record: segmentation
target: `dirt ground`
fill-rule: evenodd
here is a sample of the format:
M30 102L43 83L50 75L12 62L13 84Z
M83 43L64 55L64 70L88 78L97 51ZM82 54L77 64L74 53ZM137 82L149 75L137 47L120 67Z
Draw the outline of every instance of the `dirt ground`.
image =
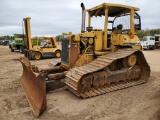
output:
M151 68L151 76L148 82L144 84L126 89L121 90L113 92L96 97L88 99L81 99L77 97L69 91L67 91L63 88L52 92L47 95L47 110L38 118L34 117L33 113L28 103L19 81L18 80L22 73L22 67L20 62L16 60L22 56L24 56L17 51L12 53L7 46L0 46L0 120L35 120L39 119L42 120L82 120L80 119L87 120L160 120L160 50L143 51L144 54ZM37 61L31 61L32 64L40 65L47 64L55 59L45 59Z

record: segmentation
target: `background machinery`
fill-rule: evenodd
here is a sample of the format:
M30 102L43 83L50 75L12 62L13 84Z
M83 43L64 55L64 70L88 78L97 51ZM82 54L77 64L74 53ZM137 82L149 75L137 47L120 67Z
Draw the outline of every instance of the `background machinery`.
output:
M144 83L149 79L150 75L150 68L144 57L143 53L140 50L140 41L137 35L137 31L141 29L141 22L140 17L137 12L139 8L118 4L104 3L90 9L86 10L83 4L81 2L82 12L82 28L80 34L74 34L70 33L66 35L62 35L62 48L61 61L57 63L53 64L49 67L45 69L41 69L35 66L32 70L32 66L27 58L24 57L20 59L23 67L23 73L21 77L20 76L20 81L24 89L27 98L36 116L39 116L42 111L46 108L46 91L54 90L67 85L69 90L79 97L84 98L88 98L96 96L103 94L137 85ZM91 19L95 17L100 17L104 17L104 29L94 29L91 26ZM87 10L88 14L88 26L85 31L85 14ZM34 72L32 71L38 71L38 74Z
M141 45L142 49L145 50L151 50L149 49L154 50L155 48L155 37L153 36L145 36L142 38Z
M29 59L33 59L38 60L42 58L48 58L55 57L59 58L61 55L61 45L58 45L55 38L53 37L41 37L37 38L37 45L33 45L31 41L32 41L31 38L30 22L30 19L32 19L28 17L23 19L24 20L25 30L26 42L27 50L26 48L24 55L25 53L25 56Z
M12 42L9 43L9 47L12 53L13 52L16 50L20 50L18 51L22 54L24 54L24 49L26 49L26 40L24 38L26 37L22 34L14 34L14 39L10 41ZM32 43L33 47L35 45L37 45L37 39L33 38L35 39L32 39ZM38 43L40 43L39 40Z
M13 52L16 50L19 50L21 54L22 53L23 55L24 50L26 47L24 38L26 37L22 34L14 34L14 39L12 40L11 41L9 45L9 47L12 53ZM34 45L34 41L32 41L33 43Z

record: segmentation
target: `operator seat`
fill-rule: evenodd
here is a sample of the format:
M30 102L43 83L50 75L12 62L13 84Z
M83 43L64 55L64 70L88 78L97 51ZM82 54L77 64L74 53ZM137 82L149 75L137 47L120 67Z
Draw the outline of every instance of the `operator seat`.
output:
M112 32L115 34L122 34L122 30L123 26L124 25L120 24L118 25L117 25L116 29Z

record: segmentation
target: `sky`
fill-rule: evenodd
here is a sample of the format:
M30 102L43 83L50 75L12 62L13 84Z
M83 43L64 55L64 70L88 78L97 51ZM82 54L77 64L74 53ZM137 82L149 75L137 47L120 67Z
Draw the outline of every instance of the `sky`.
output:
M61 35L63 31L64 32L66 33L71 32L74 34L80 33L81 31L81 10L80 3L84 3L86 9L88 9L96 6L105 2L108 3L124 4L140 8L140 11L137 12L141 15L142 25L142 29L153 29L160 28L160 11L159 7L160 3L160 0L151 0L153 1L145 0L92 0L0 0L0 36L3 36L8 35L13 36L13 34L22 34L23 32L23 18L30 17L31 17L31 31L32 37L41 35L48 36L54 36ZM99 19L94 23L96 27L97 28L102 25L102 24Z

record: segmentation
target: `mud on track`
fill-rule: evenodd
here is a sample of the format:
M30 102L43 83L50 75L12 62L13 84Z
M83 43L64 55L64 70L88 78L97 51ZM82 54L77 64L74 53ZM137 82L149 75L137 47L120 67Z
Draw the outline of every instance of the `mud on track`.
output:
M132 87L127 89L116 91L89 99L82 99L78 98L73 94L69 91L64 88L51 92L47 94L47 98L48 108L38 119L43 120L78 120L84 119L87 120L160 120L160 61L160 50L153 50L149 51L143 51L144 54L151 68L151 77L147 83L137 86ZM10 52L8 46L0 46L0 120L33 120L38 118L35 118L29 105L26 98L21 86L18 80L22 73L22 68L21 63L14 59L19 59L23 55L18 52ZM40 66L46 65L55 59L44 59L37 61L31 61L31 63Z

